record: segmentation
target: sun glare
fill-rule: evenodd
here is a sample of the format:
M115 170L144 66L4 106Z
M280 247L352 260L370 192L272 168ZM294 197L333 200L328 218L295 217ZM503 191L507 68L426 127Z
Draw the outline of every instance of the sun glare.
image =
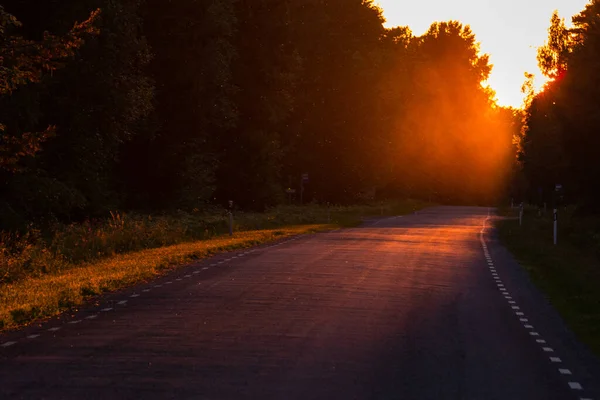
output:
M537 48L543 45L548 35L547 31L553 11L556 9L570 27L571 17L583 10L589 0L506 0L502 2L463 0L457 0L450 2L446 0L432 0L428 2L409 2L394 0L378 0L374 1L382 8L387 21L386 26L409 26L416 36L424 34L432 22L454 20L470 25L481 45L481 51L490 55L490 61L494 68L487 84L495 91L498 104L505 106L522 107L524 95L520 92L524 81L524 72L535 74L534 87L537 92L542 91L548 79L541 74L537 65Z

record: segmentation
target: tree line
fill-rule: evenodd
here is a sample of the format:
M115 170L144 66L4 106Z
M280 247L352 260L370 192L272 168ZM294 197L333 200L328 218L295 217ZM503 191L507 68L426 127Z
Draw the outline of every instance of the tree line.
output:
M537 205L546 202L549 206L562 196L567 203L577 204L581 213L598 213L600 209L600 162L600 136L598 130L600 123L600 82L597 71L600 66L600 1L592 0L580 13L573 17L573 27L568 30L563 18L556 12L552 15L547 43L538 50L538 63L543 73L549 80L542 91L535 93L530 82L531 76L525 86L528 97L525 110L524 126L519 139L519 155L523 177L521 184L515 186L514 193ZM557 185L562 188L557 197L556 192Z
M286 201L286 188L299 189L300 174L309 174L304 197L306 201L350 203L366 198L412 197L459 203L491 203L505 192L509 171L514 165L513 135L521 126L518 112L496 106L493 92L483 85L492 70L488 56L481 54L473 31L457 21L435 22L424 36L414 36L409 27L385 28L381 10L368 0L119 0L63 0L57 1L5 0L0 12L0 225L4 230L21 227L32 221L81 219L101 216L112 210L164 211L201 208L208 204L225 204L232 199L241 208L260 210Z

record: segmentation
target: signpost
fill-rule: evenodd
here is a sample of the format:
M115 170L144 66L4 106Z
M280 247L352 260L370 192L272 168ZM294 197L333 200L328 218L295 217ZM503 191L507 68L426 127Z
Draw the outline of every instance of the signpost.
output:
M554 228L553 226L554 234L554 242L553 240L554 245L557 245L557 223L558 217L557 210L555 207L553 217L553 221Z
M303 200L304 184L309 182L309 177L308 173L304 173L301 175L300 186L300 202L301 206L303 204Z

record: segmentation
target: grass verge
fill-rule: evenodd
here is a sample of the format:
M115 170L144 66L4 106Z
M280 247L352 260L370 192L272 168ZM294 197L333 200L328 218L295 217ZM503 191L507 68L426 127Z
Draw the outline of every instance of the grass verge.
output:
M517 259L530 276L533 282L541 289L569 326L583 343L587 344L596 355L600 356L600 260L598 256L598 235L594 233L599 221L577 219L572 217L570 212L562 213L559 218L558 246L553 246L553 222L551 216L539 216L535 210L526 210L522 227L515 218L498 220L496 224L500 239ZM504 215L511 216L509 212Z
M81 304L87 299L103 293L120 289L142 281L147 281L160 275L173 266L181 265L224 251L245 248L272 241L293 235L311 233L336 228L332 225L312 225L257 231L239 232L232 237L226 236L218 237L208 240L185 243L123 254L84 264L59 273L49 274L0 286L0 330L17 328L39 318L52 316Z
M147 216L112 213L109 219L68 225L57 225L44 232L32 229L23 234L0 234L0 331L21 327L36 319L52 316L81 304L88 298L156 277L169 267L184 264L219 252L261 244L287 236L358 225L364 217L406 214L431 205L417 200L403 200L392 202L366 204L357 206L280 206L263 213L235 213L234 238L224 235L228 230L228 215L215 209L159 216Z

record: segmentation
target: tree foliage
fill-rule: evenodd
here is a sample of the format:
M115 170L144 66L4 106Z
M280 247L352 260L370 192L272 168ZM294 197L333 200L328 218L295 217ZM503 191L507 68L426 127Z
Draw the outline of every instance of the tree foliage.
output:
M551 79L542 92L535 94L526 111L526 122L522 140L520 157L523 163L523 170L533 189L531 196L538 201L537 192L547 193L544 200L549 202L556 183L563 185L570 201L579 203L589 210L595 212L600 210L600 192L596 186L600 176L600 167L597 161L600 155L600 137L597 132L597 127L600 122L600 111L597 106L600 99L600 83L597 72L600 65L600 43L599 39L600 13L600 1L592 0L582 12L573 18L573 29L568 29L556 13L552 17L547 45L540 49L538 60L541 70Z
M32 220L59 218L67 220L102 215L109 209L142 209L160 211L200 208L208 204L226 204L231 199L238 207L260 210L287 200L285 188L300 190L300 176L308 172L310 181L304 183L303 201L349 203L368 198L409 196L464 203L489 203L501 193L514 161L512 135L519 126L517 113L496 106L493 92L484 85L492 68L469 26L453 21L434 23L426 34L416 37L408 27L385 28L381 11L371 0L181 0L176 2L153 0L77 0L51 1L38 6L36 0L7 0L6 9L23 20L19 40L38 45L41 58L20 67L35 84L3 83L16 89L2 92L2 118L9 132L35 132L48 125L55 126L54 136L18 151L9 139L0 148L7 163L20 163L24 169L6 174L0 192L0 216L6 227ZM3 27L17 30L16 20L3 13ZM45 49L53 49L57 57L48 57Z
M13 33L15 29L21 27L21 23L12 15L5 11L3 6L0 6L0 96L5 97L9 96L21 86L40 82L44 73L51 73L62 67L64 60L73 57L75 51L82 46L86 35L98 35L98 30L94 25L98 18L100 10L93 11L88 19L80 23L75 23L69 32L63 36L56 36L44 31L42 41L28 40ZM55 127L51 126L41 132L19 132L0 122L0 168L9 171L15 171L19 166L19 161L25 157L31 157L40 151L42 143L55 134Z

